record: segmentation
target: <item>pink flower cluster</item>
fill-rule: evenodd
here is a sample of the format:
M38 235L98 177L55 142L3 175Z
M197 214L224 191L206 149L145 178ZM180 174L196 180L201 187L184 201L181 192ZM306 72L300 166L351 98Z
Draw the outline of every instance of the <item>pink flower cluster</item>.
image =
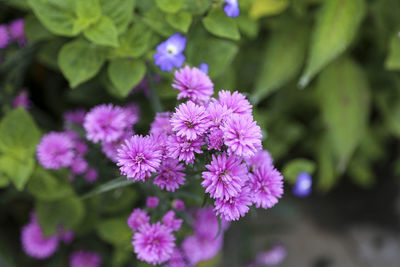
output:
M0 24L0 49L4 49L13 42L17 42L20 46L24 46L26 43L26 39L24 27L24 20L22 19L18 19L11 21L8 25L4 24Z

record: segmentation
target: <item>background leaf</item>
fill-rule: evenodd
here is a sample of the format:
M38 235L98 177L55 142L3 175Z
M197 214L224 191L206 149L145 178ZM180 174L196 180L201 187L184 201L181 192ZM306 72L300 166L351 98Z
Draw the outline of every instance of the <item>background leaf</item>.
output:
M289 4L289 0L254 0L250 8L249 13L250 17L254 19L257 19L264 16L276 15L282 12L287 8Z
M166 19L167 22L174 28L180 31L180 32L187 33L188 30L192 22L192 17L190 13L188 12L180 12L176 14L167 14Z
M143 62L139 60L120 59L116 59L111 61L108 67L108 74L111 81L118 91L118 94L122 96L122 97L126 97L139 82L143 79L146 72L146 66Z
M398 33L397 33L392 36L392 37L390 41L389 52L385 62L385 68L389 70L400 70L400 38Z
M129 244L131 239L132 233L126 222L126 218L117 217L117 218L107 219L99 223L96 227L97 232L100 237L104 240L116 246L125 244Z
M227 16L221 8L213 8L202 21L205 28L211 33L219 37L230 38L228 39L236 40L240 40L240 34L235 19Z
M135 5L135 0L112 0L114 1L106 0L100 0L100 3L103 15L109 17L114 23L117 28L119 34L120 33L124 32L132 20L133 18L133 13Z
M183 5L183 0L156 0L156 3L159 8L163 11L169 13L175 13L180 10Z
M35 163L33 157L19 158L12 157L11 155L4 154L0 156L0 171L7 176L10 181L14 184L17 189L21 191L25 186L29 179L33 171Z
M117 29L112 20L105 16L102 16L96 23L90 26L86 29L85 28L84 34L86 38L95 43L101 45L117 47L119 45L118 42L118 33Z
M294 184L296 182L298 175L302 172L306 172L311 175L315 172L316 165L313 161L306 159L302 158L298 158L293 160L292 160L285 165L282 172L285 180L289 182L290 184Z
M79 1L80 0L76 1L76 13L78 18L78 22L80 26L81 24L82 29L86 28L92 24L96 23L101 17L101 10L99 2L99 0L89 0Z

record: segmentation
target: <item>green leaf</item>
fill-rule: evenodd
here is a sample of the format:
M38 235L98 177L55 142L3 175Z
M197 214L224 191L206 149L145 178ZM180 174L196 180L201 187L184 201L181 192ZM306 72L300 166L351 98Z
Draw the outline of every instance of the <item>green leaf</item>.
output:
M58 64L57 59L59 52L65 43L65 40L62 38L55 38L57 39L53 39L46 42L41 46L37 55L39 61L46 66L54 70L59 71L59 67Z
M6 114L4 118L0 121L0 151L22 157L27 156L33 155L35 151L40 138L40 132L32 118L26 110L22 108L18 108L13 110Z
M47 40L53 37L54 37L54 35L46 29L34 15L30 15L25 18L24 30L27 38L27 39L30 43L33 42L37 42L43 40Z
M36 198L41 200L48 201L56 200L67 197L73 195L73 190L70 183L66 177L56 177L49 171L45 170L41 167L37 167L27 185L27 190Z
M282 27L275 30L271 35L266 45L262 66L257 78L255 85L255 89L252 96L255 103L257 103L274 91L279 89L298 75L304 63L306 52L308 37L308 28L304 23L293 20L282 23Z
M116 246L120 245L129 244L132 236L132 232L128 226L126 222L126 218L117 217L119 218L114 218L105 220L101 222L96 226L96 230L98 234L103 240L112 244Z
M134 205L138 197L138 195L134 189L130 187L124 187L105 193L103 196L104 205L102 207L103 210L108 213L117 213L128 210Z
M323 138L321 142L317 146L317 152L316 150L317 155L318 173L318 178L317 185L318 189L325 192L331 189L337 182L340 177L338 175L336 171L334 157L333 157L329 142L326 138Z
M289 5L289 1L287 0L254 0L252 3L251 8L250 6L249 14L251 18L256 19L260 18L264 16L269 16L279 14L285 10Z
M24 188L30 177L33 171L35 163L33 157L30 156L22 159L17 159L9 155L3 154L0 158L0 173L4 173L8 178L15 186L20 192Z
M375 180L374 173L373 174L372 164L366 160L360 157L355 157L353 161L349 164L349 173L351 178L354 183L360 186L367 188L369 188L374 184ZM361 157L362 155L357 154Z
M183 5L183 0L156 0L156 3L159 8L163 11L167 13L175 13L180 10Z
M228 38L234 40L240 40L240 34L235 19L227 16L226 15L221 8L213 8L208 14L202 21L205 28L211 33L219 37Z
M285 179L286 180L291 184L295 183L300 172L306 172L312 175L315 170L316 166L314 162L310 160L302 158L298 158L293 160L292 160L288 163L287 163L283 169L283 175Z
M152 41L156 37L154 33L147 25L140 21L138 21L125 32L120 36L120 46L111 52L111 58L120 57L126 58L127 57L131 57L136 58L140 57L144 54L151 49Z
M146 67L144 63L140 60L120 59L116 59L111 61L108 67L108 74L111 81L118 91L121 96L126 97L132 90L143 78L146 72Z
M201 15L207 11L208 11L211 5L212 0L183 0L183 5L185 10L187 10L194 15Z
M103 15L109 17L114 23L117 28L119 34L124 32L133 19L134 8L135 4L135 0L100 0L100 3Z
M97 22L100 19L101 15L101 10L99 2L99 0L77 0L76 3L76 13L78 17L78 22L80 26L81 24L82 30L86 28L90 25Z
M36 209L39 221L45 235L47 236L52 235L56 233L59 226L62 225L66 229L72 229L79 224L84 215L84 206L82 202L75 196L69 197L54 201L48 201L38 200L36 203Z
M166 19L167 22L174 28L180 31L180 32L187 33L190 26L192 22L192 15L188 12L180 12L176 14L167 14Z
M389 53L386 59L385 64L385 68L389 70L400 70L400 38L398 34L396 33L391 39L389 49Z
M112 20L107 17L103 16L96 22L96 23L88 27L84 32L85 37L91 41L99 45L111 46L116 47L119 45L118 40L118 33L117 29Z
M358 29L364 17L366 10L366 6L364 0L354 0L350 1L346 0L327 0L324 3L320 11L318 19L314 30L306 68L300 80L299 84L301 87L305 87L313 77L347 49L355 37Z
M75 14L76 0L62 0L64 1L56 0L28 0L31 7L33 11L36 16L46 28L55 34L66 36L74 36L79 34L83 30L83 26L78 21L76 13Z
M339 171L343 171L346 165L367 129L370 105L369 86L366 78L361 68L355 62L348 58L340 58L332 64L327 67L321 74L317 84L318 88L317 90L320 101L320 107L323 119L327 128L329 139L332 146L333 152L339 164Z
M105 56L103 50L96 46L90 44L83 40L79 39L70 42L64 45L61 50L58 56L58 64L62 72L69 82L71 89L82 83L94 77L98 73L102 66L105 60Z
M166 20L165 15L162 11L157 8L152 8L151 10L147 11L144 15L143 22L145 23L152 29L156 32L165 37L169 37L175 33L176 31L170 26L169 25Z
M130 245L128 246L123 246L115 247L112 254L112 266L115 267L125 266L129 260L131 257L132 259L132 250Z
M259 22L245 15L242 15L236 18L236 19L240 32L241 32L248 36L248 37L252 39L256 38L259 32L260 27Z
M9 179L6 175L7 174L2 173L2 171L0 168L0 188L2 188L6 187L10 184L10 180Z

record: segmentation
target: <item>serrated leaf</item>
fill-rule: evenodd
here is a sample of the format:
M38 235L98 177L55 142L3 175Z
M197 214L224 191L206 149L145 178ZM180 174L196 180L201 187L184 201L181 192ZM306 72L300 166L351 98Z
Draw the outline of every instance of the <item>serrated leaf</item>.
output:
M76 2L76 13L78 18L78 22L82 27L83 29L88 27L90 25L97 22L100 19L101 15L101 10L99 2L99 0L79 0L77 1Z
M255 89L252 96L255 103L257 103L276 90L280 89L283 86L298 75L304 63L308 39L308 26L301 22L293 20L282 23L282 26L275 30L271 35L267 42L260 72L258 75L255 85Z
M4 173L8 178L15 186L20 192L24 188L30 177L33 171L35 163L32 156L27 156L24 158L15 158L9 155L3 154L0 158L0 173Z
M133 18L135 4L135 0L100 0L100 3L102 11L102 15L106 16L112 19L117 28L118 33L123 33L131 22Z
M367 129L370 103L368 80L360 67L352 60L348 58L339 58L322 72L317 83L318 88L317 90L320 101L320 107L323 119L328 131L328 137L332 146L333 152L338 163L339 171L343 171L346 165Z
M226 15L221 8L213 8L202 21L205 28L211 33L219 37L228 38L234 40L240 40L240 34L235 19L227 16Z
M165 37L169 37L175 33L176 31L167 23L165 15L160 9L156 8L152 8L151 10L147 11L144 15L143 22L152 29L156 32Z
M400 37L398 33L394 34L396 35L393 35L390 41L389 48L389 53L386 59L385 64L385 68L389 70L400 70Z
M76 0L66 0L62 1L56 0L28 0L29 4L36 16L46 28L55 34L66 36L74 36L79 34L83 29L83 25L79 25L78 18L75 12L76 8Z
M167 13L175 13L180 10L183 5L183 0L156 0L156 3L159 8L163 11Z
M108 74L112 83L118 90L119 95L126 97L132 90L143 78L146 72L146 67L144 63L139 60L120 59L116 59L111 61L108 67Z
M105 220L101 222L96 226L96 230L99 236L105 241L116 246L120 245L129 244L132 236L132 232L128 226L126 222L126 218L122 218L118 217L119 218L114 218Z
M192 15L188 12L180 12L176 14L167 14L166 19L169 24L174 28L180 31L180 32L187 33L188 30L192 22Z
M285 165L282 172L285 179L287 181L291 184L294 184L296 181L298 176L301 172L305 172L311 175L312 175L315 170L316 166L314 162L310 160L302 158L298 158L293 160L292 160Z
M118 33L117 29L112 20L105 16L102 16L96 23L90 26L84 30L84 34L87 39L96 44L101 45L117 47L119 45L118 38Z
M288 6L290 1L286 0L256 0L254 1L253 1L251 6L249 12L250 17L254 19L258 19L264 16L269 16L279 14L285 10Z
M61 225L66 229L71 229L78 225L83 217L85 209L83 203L75 196L69 197L54 201L45 201L41 200L37 201L36 206L36 210L40 224L45 235L47 236L55 234Z
M62 72L69 82L71 89L82 83L90 79L96 75L101 68L105 60L105 56L103 50L98 47L80 39L69 42L64 45L60 51L58 57L58 64Z
M354 39L358 29L365 15L366 7L364 0L326 0L321 8L317 22L314 30L306 68L300 80L299 84L301 87L305 87L313 77L346 50Z

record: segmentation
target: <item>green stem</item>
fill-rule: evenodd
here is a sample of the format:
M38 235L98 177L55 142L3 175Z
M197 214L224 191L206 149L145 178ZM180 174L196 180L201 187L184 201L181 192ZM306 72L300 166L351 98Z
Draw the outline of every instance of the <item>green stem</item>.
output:
M155 113L162 112L163 110L162 104L159 97L153 78L151 71L148 71L147 74L147 81L150 88L150 100L153 110Z
M107 182L97 187L91 191L81 196L81 199L86 199L103 193L120 188L132 185L134 183L133 182L129 180L124 176L122 176Z

